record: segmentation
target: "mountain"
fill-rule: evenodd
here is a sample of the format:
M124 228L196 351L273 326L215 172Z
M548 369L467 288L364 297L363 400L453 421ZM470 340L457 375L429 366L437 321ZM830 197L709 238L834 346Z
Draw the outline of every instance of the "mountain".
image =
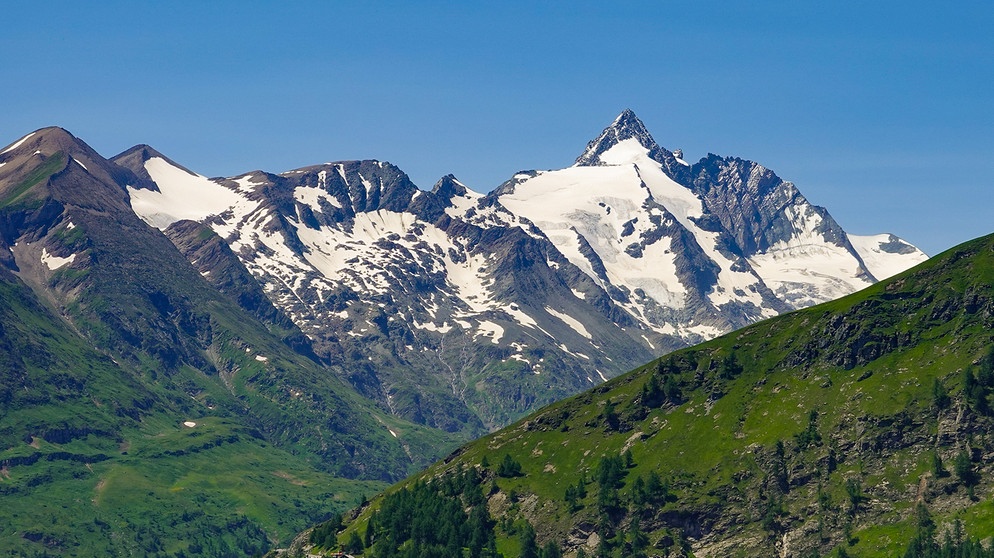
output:
M16 556L42 553L255 555L327 513L329 503L341 508L425 465L461 439L398 419L356 393L340 374L317 361L308 338L266 295L255 279L213 231L195 222L177 223L166 235L137 218L126 187L153 184L147 177L105 159L64 129L45 127L0 150L0 333L0 486L6 511L0 550ZM200 259L211 270L195 268L188 258Z
M793 186L753 162L709 156L694 165L658 146L635 115L627 110L566 170L520 172L488 195L476 194L450 175L425 192L392 164L376 161L336 161L277 174L257 170L230 178L207 179L143 144L108 160L62 128L37 129L0 151L0 353L6 377L0 390L0 489L10 513L0 548L11 553L254 554L307 524L425 466L459 443L676 348L776 314L838 296L924 259L920 251L894 236L850 237L821 209L809 205Z
M261 286L268 299L306 335L318 360L341 370L348 382L389 412L420 424L467 436L483 434L545 404L590 387L661 354L785 312L846 295L926 259L922 252L895 236L849 236L824 209L811 205L793 185L753 162L710 155L692 165L658 145L635 114L626 110L565 170L519 172L488 195L476 194L452 176L443 177L430 191L419 190L397 166L375 160L331 162L275 174L258 170L226 179L206 179L143 145L113 159L142 179L128 187L132 209L146 222L166 231L182 220L195 220L214 230ZM217 273L198 260L201 273Z
M485 557L490 536L503 556L517 556L524 548L559 547L550 555L623 556L939 556L939 546L980 549L975 541L989 537L994 489L994 338L994 234L956 247L906 272L841 299L776 317L690 348L677 351L581 394L544 408L509 427L471 443L348 516L340 533L338 519L298 538L297 547L319 541L322 547L373 545L365 555L394 556L396 544L409 550L437 546L435 556L449 556L448 547L477 549ZM394 521L396 511L418 507L424 501L452 511L432 517L428 531ZM464 524L471 538L431 538L457 524Z

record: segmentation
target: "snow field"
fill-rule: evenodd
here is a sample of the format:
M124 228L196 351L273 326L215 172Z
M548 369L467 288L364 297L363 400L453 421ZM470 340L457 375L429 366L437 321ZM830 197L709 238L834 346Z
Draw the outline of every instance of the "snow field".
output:
M162 158L154 157L145 162L145 169L156 183L160 191L133 188L127 187L132 207L137 214L150 225L163 230L176 221L187 219L201 221L211 215L217 215L233 207L242 197L237 193L200 175L193 175L170 164Z
M73 262L77 254L72 254L69 256L64 258L53 255L47 252L47 249L43 248L41 256L41 262L45 264L49 269L53 271L58 269Z

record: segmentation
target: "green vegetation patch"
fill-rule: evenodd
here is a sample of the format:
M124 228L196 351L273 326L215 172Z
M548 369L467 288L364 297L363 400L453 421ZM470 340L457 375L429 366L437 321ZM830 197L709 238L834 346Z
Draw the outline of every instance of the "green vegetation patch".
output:
M11 188L0 197L0 206L6 206L15 201L23 195L31 188L50 177L57 172L64 168L66 163L66 155L60 151L46 158L44 162L29 173L22 181Z

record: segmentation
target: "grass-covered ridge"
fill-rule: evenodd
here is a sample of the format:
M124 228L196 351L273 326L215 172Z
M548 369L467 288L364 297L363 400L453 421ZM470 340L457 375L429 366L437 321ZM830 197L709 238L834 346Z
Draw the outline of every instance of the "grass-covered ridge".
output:
M994 358L991 354L994 322L994 237L986 237L955 248L906 273L838 301L785 315L667 356L583 394L552 405L503 430L468 445L407 483L470 467L481 473L490 511L497 522L498 549L507 557L518 556L517 535L501 526L527 520L534 526L540 546L553 540L567 555L679 556L691 551L697 556L902 556L918 530L916 508L925 508L937 527L936 536L956 531L983 538L990 534L994 519L990 498L994 488L994 441L990 395L994 387ZM338 534L345 543L352 531L365 529L378 498ZM506 457L521 466L521 476L500 476L497 469ZM605 465L621 458L625 464L611 482L602 482ZM663 488L648 491L649 481Z

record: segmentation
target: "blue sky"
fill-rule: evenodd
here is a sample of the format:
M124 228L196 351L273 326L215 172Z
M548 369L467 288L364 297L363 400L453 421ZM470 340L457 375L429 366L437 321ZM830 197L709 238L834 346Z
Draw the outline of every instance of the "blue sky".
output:
M108 157L138 143L147 143L202 175L227 176L258 169L276 172L333 160L370 157L398 164L424 189L449 172L477 191L488 191L520 169L565 167L625 107L633 108L662 146L683 149L691 162L711 152L757 160L792 182L813 202L827 207L844 228L856 234L895 232L931 254L994 230L990 216L994 192L994 10L985 2L930 3L920 2L645 2L620 0L612 2L46 2L7 2L0 10L0 145L47 124L63 126Z

